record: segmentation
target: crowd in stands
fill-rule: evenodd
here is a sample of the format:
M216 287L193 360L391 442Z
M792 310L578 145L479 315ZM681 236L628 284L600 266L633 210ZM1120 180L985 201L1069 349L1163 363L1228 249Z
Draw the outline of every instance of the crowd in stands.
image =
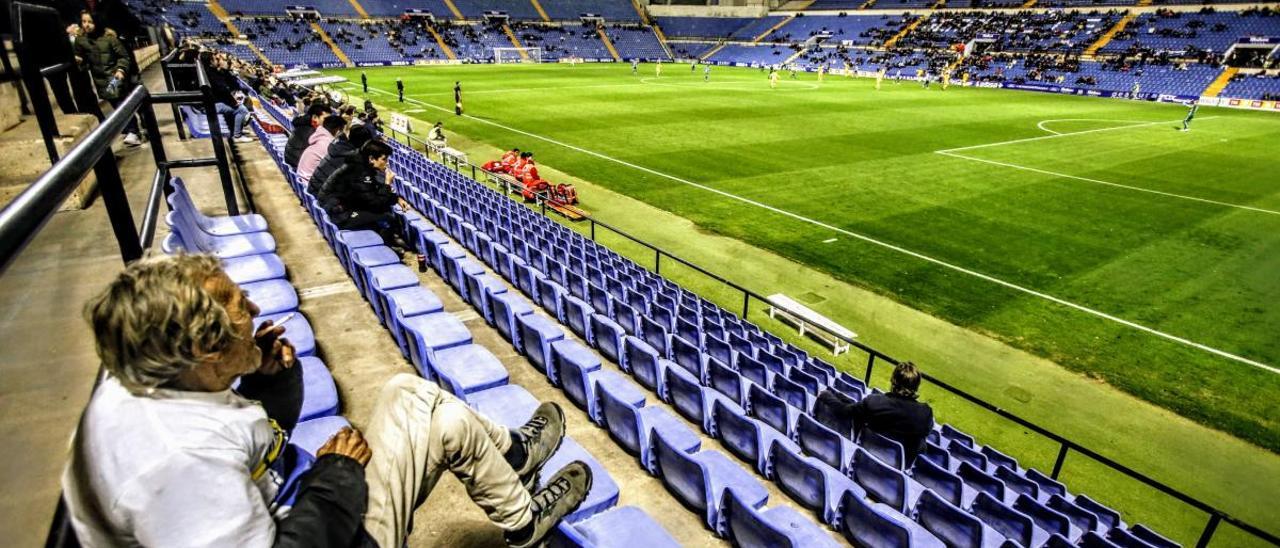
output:
M1055 11L1039 12L1020 11L1016 12L945 12L935 13L900 41L901 46L938 49L951 47L977 39L991 42L991 48L997 51L1014 51L1036 53L1053 51L1060 52L1079 52L1093 42L1123 15L1119 11L1096 12L1077 12Z

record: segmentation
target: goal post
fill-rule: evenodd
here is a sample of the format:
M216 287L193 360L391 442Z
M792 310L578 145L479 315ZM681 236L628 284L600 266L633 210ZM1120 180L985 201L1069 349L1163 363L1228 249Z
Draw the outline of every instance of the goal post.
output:
M542 47L494 47L493 50L495 64L530 63L542 63Z

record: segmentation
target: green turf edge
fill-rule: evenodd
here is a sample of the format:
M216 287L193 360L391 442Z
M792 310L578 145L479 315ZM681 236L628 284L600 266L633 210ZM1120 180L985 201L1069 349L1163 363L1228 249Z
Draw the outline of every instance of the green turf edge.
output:
M598 218L762 294L784 291L793 296L810 290L827 296L823 308L835 321L857 327L862 340L891 355L921 363L937 377L1255 525L1277 534L1280 511L1269 494L1280 492L1280 456L1123 393L1098 380L1065 370L1059 365L909 307L739 240L709 233L684 218L540 164L544 177L576 184L591 212ZM1075 453L1069 458L1062 474L1072 492L1088 493L1123 512L1128 521L1145 523L1185 544L1194 544L1204 527L1207 515ZM1022 466L1051 470L1058 445L946 393L931 390L923 396L935 409L940 420L955 425L1019 459ZM741 294L666 260L661 274L733 311L741 310ZM599 229L598 241L652 270L653 251ZM762 315L757 301L751 320L821 358L831 353ZM474 164L501 154L500 148L450 131L450 145L468 153ZM1213 546L1265 546L1269 545L1230 528L1221 528ZM864 370L865 355L827 360L859 377ZM887 368L879 367L872 382L887 386ZM375 100L385 113L396 106ZM565 223L585 234L587 225Z

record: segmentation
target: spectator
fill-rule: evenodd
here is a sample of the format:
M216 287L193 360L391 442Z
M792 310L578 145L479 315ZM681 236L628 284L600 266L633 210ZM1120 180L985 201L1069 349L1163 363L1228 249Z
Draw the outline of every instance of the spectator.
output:
M910 467L924 447L926 438L933 425L933 412L928 404L917 401L921 375L916 366L911 362L902 362L895 367L891 380L891 390L889 394L872 394L857 403L832 390L823 390L815 404L815 417L837 431L857 434L864 429L869 429L900 443L905 451L905 465Z
M62 482L69 515L79 541L86 546L144 545L161 546L403 546L414 508L424 501L446 469L454 473L513 546L534 546L580 503L590 488L590 469L580 462L570 463L533 496L522 482L531 482L564 437L564 413L553 402L540 405L530 422L513 432L497 425L431 382L405 373L394 377L383 387L369 423L367 439L351 427L340 431L318 450L315 462L301 474L293 505L286 513L276 506L296 450L284 441L299 412L301 375L281 327L265 325L254 332L253 319L258 307L225 274L214 256L189 255L146 258L131 265L86 307L106 376L83 413Z
M297 168L298 177L309 181L315 170L327 154L331 142L346 129L347 121L340 115L329 115L324 120L321 127L314 132L309 140L309 144L300 157Z
M243 128L249 112L244 104L245 96L236 75L231 73L230 66L225 54L219 53L211 56L210 61L206 65L210 69L207 73L210 85L215 101L215 107L219 115L225 117L230 116L232 123L232 138L238 142L244 143L253 142L253 138L243 135Z
M292 120L292 131L285 147L285 160L288 165L296 169L302 153L310 143L310 138L319 124L328 113L328 109L323 103L313 102L306 108L305 112Z
M389 145L377 140L371 140L362 146L358 154L348 159L346 163L328 178L318 198L334 223L340 228L346 230L375 230L381 235L385 243L402 252L409 247L400 236L399 217L392 212L393 205L404 202L392 190L393 173L386 168L392 151Z
M326 181L350 158L357 155L360 147L372 138L372 132L366 126L354 126L347 131L345 136L341 135L330 143L326 156L315 169L308 184L308 191L314 196L318 196Z
M113 108L118 107L130 90L138 83L136 67L131 53L114 33L96 25L93 16L85 10L81 15L80 24L81 34L75 39L74 48L77 60L88 69L99 97L109 103ZM141 144L136 116L131 116L124 130L124 145L135 147Z
M443 148L447 146L447 140L443 130L443 126L442 122L437 122L428 133L427 139L427 143L432 146L438 148Z

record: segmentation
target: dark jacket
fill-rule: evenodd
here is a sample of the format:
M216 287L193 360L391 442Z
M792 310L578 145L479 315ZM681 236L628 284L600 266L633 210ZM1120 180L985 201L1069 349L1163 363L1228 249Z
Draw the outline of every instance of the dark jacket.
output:
M323 188L325 183L330 177L334 173L345 164L347 160L358 155L358 150L344 137L331 142L327 151L327 155L315 169L308 185L308 190L313 196L317 196Z
M292 121L292 132L286 144L285 151L285 160L288 165L296 169L301 156L304 151L309 145L309 141L315 129L311 124L311 118L304 113L296 117Z
M827 390L820 394L815 405L815 418L842 433L847 434L857 433L866 428L902 444L905 451L905 464L911 467L916 457L924 448L925 441L933 425L933 412L927 404L895 394L872 394L857 403L831 390Z
M226 104L231 106L235 106L235 101L233 96L233 92L241 89L241 85L238 78L228 71L218 69L210 68L207 73L212 93L216 102Z
M385 176L364 162L362 156L354 155L332 175L321 190L319 201L329 214L334 223L342 228L352 212L365 212L374 214L389 213L398 201L398 197L385 181Z
M126 74L125 81L118 92L122 95L127 92L134 79L132 54L116 36L105 32L100 28L92 35L82 35L77 38L74 44L75 55L80 58L92 77L95 87L102 99L116 99L116 97L105 97L107 85L118 69Z

